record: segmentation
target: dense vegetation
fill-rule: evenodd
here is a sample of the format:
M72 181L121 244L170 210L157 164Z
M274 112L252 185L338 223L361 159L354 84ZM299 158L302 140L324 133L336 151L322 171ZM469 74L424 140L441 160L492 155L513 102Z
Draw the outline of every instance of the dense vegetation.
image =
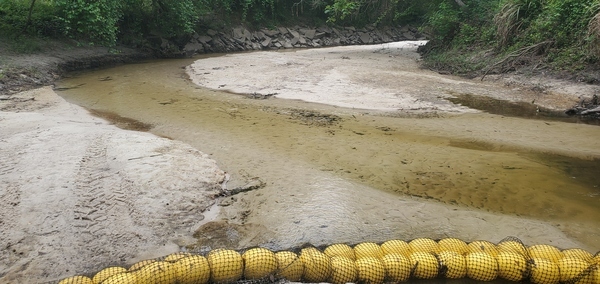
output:
M340 25L417 25L432 39L424 50L425 64L432 68L460 73L485 72L502 72L514 69L522 65L531 65L558 70L580 70L597 65L600 59L600 0L334 0L49 0L0 0L0 36L12 40L24 52L36 51L35 45L28 46L27 39L34 37L70 37L82 44L98 44L110 46L119 43L141 47L153 38L166 38L175 42L185 43L193 33L209 28L219 29L229 25L245 24L255 26L294 25L301 22L311 25L335 24Z
M441 3L433 14L429 14L426 27L432 35L432 39L425 51L426 64L432 68L467 74L478 70L480 75L489 72L504 72L514 70L522 66L528 66L532 69L549 69L555 71L565 70L571 72L592 68L598 68L600 57L600 0L500 0L478 1L466 1L464 7L447 2ZM598 78L584 79L597 82Z

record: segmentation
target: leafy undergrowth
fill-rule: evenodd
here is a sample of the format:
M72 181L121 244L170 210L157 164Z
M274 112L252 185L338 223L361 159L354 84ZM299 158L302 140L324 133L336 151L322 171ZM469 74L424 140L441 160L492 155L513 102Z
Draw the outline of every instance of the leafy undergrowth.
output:
M470 77L517 71L532 73L552 74L558 77L599 84L600 64L600 0L496 0L494 1L464 1L466 6L452 5L448 2L443 3L429 15L429 21L423 28L432 35L432 40L420 50L424 59L424 66L437 71L464 75Z

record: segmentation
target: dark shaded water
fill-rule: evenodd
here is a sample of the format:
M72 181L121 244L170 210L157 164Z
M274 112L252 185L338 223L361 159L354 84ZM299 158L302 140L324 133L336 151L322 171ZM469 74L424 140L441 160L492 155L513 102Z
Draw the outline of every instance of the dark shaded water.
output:
M485 96L481 96L470 94L453 94L455 98L449 98L447 99L453 103L484 111L488 113L512 117L518 117L522 118L575 123L583 123L593 125L600 125L600 119L594 118L589 118L577 116L569 116L563 111L554 110L541 107L535 105L535 102L530 103L522 102L514 102L492 98Z

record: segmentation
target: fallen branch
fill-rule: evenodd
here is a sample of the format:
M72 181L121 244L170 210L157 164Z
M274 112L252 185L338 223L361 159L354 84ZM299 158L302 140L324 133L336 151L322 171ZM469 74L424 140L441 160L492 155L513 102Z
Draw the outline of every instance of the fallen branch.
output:
M257 178L252 178L252 180L244 185L227 191L226 187L222 187L222 191L220 195L221 196L230 196L238 194L242 192L245 192L261 188L267 185L266 184L266 183L256 177Z

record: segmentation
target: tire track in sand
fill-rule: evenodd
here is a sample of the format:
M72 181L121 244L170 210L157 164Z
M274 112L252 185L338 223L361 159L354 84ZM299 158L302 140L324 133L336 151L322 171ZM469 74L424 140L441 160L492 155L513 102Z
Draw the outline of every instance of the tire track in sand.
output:
M76 199L73 209L73 228L80 237L79 243L90 251L90 256L103 263L108 259L123 261L126 257L126 252L112 249L122 244L126 245L127 237L120 225L127 214L122 214L124 211L128 213L131 207L125 192L121 187L121 176L117 173L112 172L107 155L107 141L111 136L106 134L97 137L91 142L79 164L79 168L76 177L74 194Z

